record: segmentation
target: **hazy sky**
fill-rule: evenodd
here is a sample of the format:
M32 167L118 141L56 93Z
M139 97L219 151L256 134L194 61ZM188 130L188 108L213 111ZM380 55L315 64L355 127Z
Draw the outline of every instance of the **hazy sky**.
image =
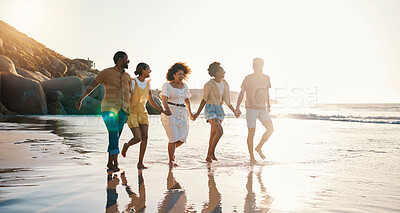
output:
M187 63L193 70L187 85L192 88L200 88L210 78L207 73L208 65L214 61L220 61L226 72L226 78L232 90L239 91L242 79L252 72L252 58L261 56L265 61L264 72L271 77L272 86L271 95L281 98L295 95L300 96L316 93L318 103L341 102L347 103L364 102L400 102L400 1L396 0L337 0L333 1L315 0L287 0L277 1L259 0L234 1L204 0L200 1L182 0L111 1L43 0L0 0L0 19L59 53L69 58L91 58L96 64L96 68L101 69L113 66L112 57L116 51L123 50L127 52L131 61L128 71L132 76L138 62L147 62L153 71L151 76L153 88L160 88L165 79L166 72L172 64L179 61Z

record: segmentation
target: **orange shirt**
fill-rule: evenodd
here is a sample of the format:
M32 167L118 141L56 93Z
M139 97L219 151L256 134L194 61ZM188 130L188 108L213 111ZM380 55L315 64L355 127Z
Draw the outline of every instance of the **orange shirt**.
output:
M127 72L121 72L115 65L114 67L108 68L101 71L94 79L97 83L104 84L105 89L105 93L104 97L102 101L101 111L111 111L117 114L121 108L128 114L129 114L128 110L130 94L129 92L131 87L131 83L130 76Z
M265 110L266 108L266 103L268 95L268 89L271 88L270 77L264 74L254 74L254 73L249 75L244 79L242 84L241 89L246 92L246 97L245 108L248 108L256 110Z

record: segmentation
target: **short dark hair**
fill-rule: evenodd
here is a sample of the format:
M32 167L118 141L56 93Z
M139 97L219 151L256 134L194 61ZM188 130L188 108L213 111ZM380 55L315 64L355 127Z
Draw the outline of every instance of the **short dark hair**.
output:
M220 63L218 62L213 62L213 63L209 65L208 72L210 76L215 77L216 71L217 73L220 69Z
M113 60L116 65L119 59L120 58L124 58L127 54L126 53L122 51L119 51L115 53L113 59Z
M139 76L141 75L143 70L147 69L148 65L145 63L142 62L138 64L136 68L136 71L134 73L135 75L139 75Z
M185 75L184 80L187 80L189 74L191 74L191 70L185 63L179 62L177 63L176 63L170 67L166 75L167 80L169 81L173 81L174 79L173 75L179 71L180 70L182 70L183 71Z

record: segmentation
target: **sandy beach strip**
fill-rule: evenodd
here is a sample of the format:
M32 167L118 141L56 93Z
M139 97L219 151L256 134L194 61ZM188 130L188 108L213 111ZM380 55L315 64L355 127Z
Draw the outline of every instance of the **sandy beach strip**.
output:
M48 131L37 131L15 130L7 130L5 131L0 131L0 168L4 169L9 168L17 168L19 167L28 168L36 166L40 166L54 164L58 164L63 161L67 156L71 156L73 155L72 151L69 151L67 146L61 143L63 138L51 133Z

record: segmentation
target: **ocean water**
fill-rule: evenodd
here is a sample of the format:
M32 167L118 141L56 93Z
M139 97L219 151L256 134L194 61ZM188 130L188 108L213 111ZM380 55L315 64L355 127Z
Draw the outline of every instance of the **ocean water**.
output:
M134 146L129 149L127 158L120 158L121 167L125 168L127 177L138 197L135 201L125 194L129 191L125 186L116 183L117 210L122 211L130 204L139 202L141 195L146 206L144 212L216 212L400 212L400 104L329 104L306 108L290 108L274 106L271 113L275 130L269 141L262 148L268 159L262 160L256 155L259 164L250 165L246 142L247 130L245 116L236 119L228 112L223 124L224 133L216 149L216 155L219 161L209 164L205 163L210 128L202 116L190 124L188 142L176 150L176 160L180 166L172 171L168 170L167 138L158 116L150 116L149 140L144 163L150 168L139 174L135 168L138 155L138 146ZM87 164L103 168L106 163L107 132L100 116L46 116L34 118L35 122L25 121L21 118L9 118L0 123L2 129L52 129L53 133L63 137L63 143L78 153ZM102 196L87 196L85 202L77 200L69 203L74 206L78 205L96 212L106 210L111 199L104 176L99 182L98 191L92 188L88 191ZM8 192L1 197L0 210L18 210L8 199L21 199L18 205L35 206L30 199L3 189ZM121 138L120 147L133 136L126 125ZM264 131L263 126L258 122L254 142L257 143ZM87 176L95 178L94 174L97 169L87 169ZM66 185L67 180L60 179L61 185ZM102 203L100 207L96 201Z

